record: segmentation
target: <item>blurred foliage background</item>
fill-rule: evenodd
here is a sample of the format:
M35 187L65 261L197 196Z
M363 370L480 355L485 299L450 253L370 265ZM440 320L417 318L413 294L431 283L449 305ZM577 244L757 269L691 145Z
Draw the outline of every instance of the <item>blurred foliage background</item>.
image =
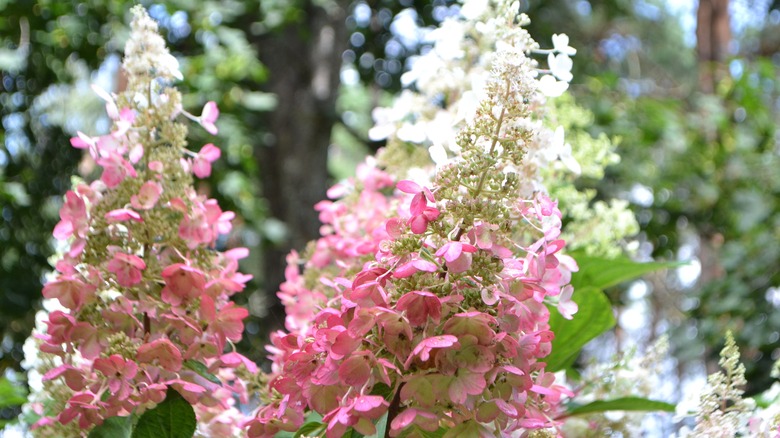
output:
M678 377L715 368L724 331L732 328L744 353L752 393L767 388L769 367L780 355L780 85L780 2L765 0L701 0L697 3L656 0L522 0L519 7L533 19L529 31L545 47L554 33L567 33L578 50L571 90L578 104L594 113L588 131L618 139L622 162L610 168L602 181L577 181L598 189L601 196L629 199L642 226L636 257L692 261L686 267L611 291L621 323L611 337L615 344L648 343L663 332L671 334ZM217 139L194 127L189 138L194 149L210 141L220 146L224 155L202 187L243 219L222 245L250 247L253 255L242 267L256 278L238 300L252 312L242 350L254 360L262 361L268 332L282 327L283 315L275 293L282 278L284 254L317 236L319 224L312 206L323 197L329 184L349 175L364 156L383 145L367 138L371 108L387 103L402 87L402 73L415 54L427 50L426 29L459 10L451 0L249 0L201 1L141 1L160 24L174 54L181 60L184 80L180 85L187 109L197 114L206 101L215 100L221 109ZM94 168L67 140L78 130L98 134L109 129L100 101L89 88L93 81L110 90L122 85L118 70L131 0L0 0L0 370L19 370L22 341L30 333L53 246L51 234L72 175L92 176Z

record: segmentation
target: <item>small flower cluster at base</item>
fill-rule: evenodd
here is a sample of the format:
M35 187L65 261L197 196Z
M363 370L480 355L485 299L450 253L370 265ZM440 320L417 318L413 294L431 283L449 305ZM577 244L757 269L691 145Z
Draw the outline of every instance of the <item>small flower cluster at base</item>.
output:
M685 425L676 436L682 438L747 436L761 438L780 438L780 386L777 382L766 392L757 396L763 399L765 408L759 408L753 398L744 398L744 387L747 383L744 366L740 361L740 353L732 334L729 330L726 334L725 345L720 354L719 366L723 369L708 376L707 384L699 396L698 404L691 413L685 410L689 403L683 402L677 405L682 417L695 416L695 426L693 430ZM779 377L773 372L772 378ZM780 362L775 363L776 368Z
M112 133L97 138L80 133L70 141L74 147L87 149L103 171L100 179L90 184L82 183L67 193L53 236L69 245L65 254L56 263L56 272L43 289L44 298L58 301L61 307L49 313L34 334L34 343L41 349L36 359L28 362L42 378L42 392L33 393L27 411L40 417L32 427L34 436L86 436L90 429L112 416L139 415L164 400L169 386L196 407L202 428L222 436L236 436L245 420L236 408L236 394L247 401L246 387L239 375L258 371L253 363L226 348L240 340L248 310L235 306L229 297L242 290L251 276L238 273L238 261L249 254L244 248L221 252L214 249L218 236L230 232L233 213L222 211L215 200L198 195L192 188L192 173L204 178L219 155L219 149L208 144L197 154L185 149L186 126L173 121L180 113L194 119L213 133L218 112L213 101L207 104L201 117L191 116L181 108L181 97L175 89L164 85L169 80L181 77L175 58L169 54L154 22L140 6L133 9L135 16L123 66L128 75L128 90L117 97L98 89L114 122Z

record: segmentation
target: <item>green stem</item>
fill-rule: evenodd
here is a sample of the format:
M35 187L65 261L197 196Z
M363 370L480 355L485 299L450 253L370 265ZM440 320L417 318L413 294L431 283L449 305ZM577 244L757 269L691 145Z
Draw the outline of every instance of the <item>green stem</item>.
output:
M499 141L499 136L506 112L506 106L502 106L501 112L496 124L495 130L493 134L490 150L488 151L488 155L493 155L495 148ZM490 171L490 167L484 169L481 175L474 193L473 192L472 198L477 198L481 192L488 172ZM507 101L510 90L509 80L506 78L506 95L504 101Z

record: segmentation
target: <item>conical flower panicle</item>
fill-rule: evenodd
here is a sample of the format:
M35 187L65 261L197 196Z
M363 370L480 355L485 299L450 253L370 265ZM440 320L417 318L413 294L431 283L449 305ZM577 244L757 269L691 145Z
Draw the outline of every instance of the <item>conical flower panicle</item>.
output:
M505 4L497 19L509 27L494 52L481 96L468 120L454 139L457 154L438 163L438 169L417 169L387 160L402 155L404 130L389 138L387 150L359 167L355 180L332 187L328 194L334 200L318 203L323 235L300 257L293 252L279 296L287 308L287 330L273 335L270 350L274 364L268 403L249 424L248 436L269 437L281 430L296 431L309 410L322 414L328 438L344 436L349 427L364 435L374 435L378 419L388 413L390 437L421 431L449 430L446 436L490 436L517 431L547 433L557 428L556 414L563 398L572 394L544 369L554 335L550 330L548 304L556 305L566 318L576 311L569 282L577 263L561 253L566 243L560 239L561 215L556 203L541 192L534 192L535 165L528 162L529 147L540 148L536 115L542 100L536 63L526 55L537 46L517 23L523 21ZM390 168L409 172L395 175Z
M160 403L171 386L196 408L202 433L208 436L237 436L243 418L234 405L236 393L246 400L246 387L241 377L257 371L254 364L235 352L225 353L227 347L241 338L247 310L234 306L229 297L242 290L251 276L238 273L238 261L248 254L244 248L221 252L214 249L219 236L229 232L234 213L222 211L216 201L200 195L192 188L193 173L200 177L209 176L211 163L219 157L219 148L207 144L196 153L186 149L187 126L175 120L183 115L216 132L217 105L210 101L199 118L182 110L180 92L167 84L182 77L175 58L169 53L152 20L139 5L133 9L134 17L123 66L128 78L128 90L116 96L96 88L113 122L111 133L96 138L80 132L70 141L74 147L85 149L103 170L100 179L89 184L81 183L67 193L53 236L68 244L68 250L56 264L57 272L43 289L43 297L57 302L34 334L42 354L31 364L42 377L42 392L32 395L28 410L41 417L32 428L35 436L86 436L90 429L112 416L138 415Z
M410 70L402 76L402 82L411 88L403 91L390 107L373 109L376 125L368 132L372 140L387 139L388 146L377 158L393 173L399 175L432 159L440 167L462 156L459 133L474 123L479 107L486 101L491 68L495 68L500 53L510 53L512 48L520 48L533 56L521 59L533 69L524 69L536 80L521 80L521 84L539 89L537 93L521 95L533 98L524 104L533 116L515 119L522 125L522 148L525 158L513 167L521 195L529 197L536 191L542 191L557 199L565 215L563 234L571 248L583 250L590 255L616 257L625 251L631 238L640 229L626 202L618 199L594 199L596 193L573 183L579 176L596 181L604 176L604 167L619 162L614 146L605 135L594 138L585 132L593 117L587 110L577 107L570 96L557 97L566 90L571 79L572 57L576 53L566 34L553 34L551 49L541 49L523 27L528 18L517 14L520 4L507 0L463 0L460 19L450 17L428 35L433 47L425 54L415 58Z

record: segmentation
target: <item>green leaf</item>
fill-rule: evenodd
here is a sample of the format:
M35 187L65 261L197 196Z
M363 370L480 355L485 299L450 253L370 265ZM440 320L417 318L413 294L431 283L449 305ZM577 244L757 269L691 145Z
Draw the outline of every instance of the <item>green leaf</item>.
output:
M209 381L222 386L222 382L215 376L208 371L208 367L204 364L198 361L191 359L187 359L189 360L185 360L183 364L185 368L187 368L195 372Z
M616 399L596 401L570 409L568 415L573 416L599 412L612 411L658 411L675 412L675 405L666 402L636 397L624 397Z
M379 420L376 425L377 431L376 435L378 438L382 438L386 436L386 433L388 425L388 413L385 413Z
M442 438L448 429L441 427L435 431L432 432L426 431L415 426L415 430L420 437L427 438Z
M242 96L241 103L248 109L256 111L268 111L272 110L277 106L278 102L277 96L273 93L255 92L244 92Z
M194 410L190 404L173 388L169 387L167 391L166 398L162 403L158 404L155 408L145 412L140 418L132 435L132 438L192 438L196 429L196 418Z
M635 278L647 273L663 269L678 267L684 264L675 262L655 262L641 263L635 262L625 257L611 259L587 256L583 254L572 254L579 266L579 272L573 273L571 283L575 290L575 296L579 288L588 287L599 289L604 289Z
M601 290L656 270L680 266L680 263L659 262L638 263L624 257L612 259L587 256L583 254L573 254L580 268L578 272L573 274L571 283L575 290L573 297L579 309L573 320L564 319L556 310L551 308L550 326L555 335L552 345L552 352L546 359L548 371L556 371L567 368L575 359L582 347L588 342L613 327L615 323L610 302Z
M569 366L584 345L589 341L613 327L616 323L609 300L601 290L591 287L586 287L575 290L572 298L577 304L579 309L572 320L568 320L562 317L556 309L550 308L550 328L555 335L552 344L552 353L544 359L547 364L546 370L552 372L562 370Z
M347 430L342 438L365 438L364 435L363 435L352 428L351 427L347 429Z
M16 406L21 405L27 402L25 387L15 384L3 376L0 380L0 408Z
M304 418L305 422L301 428L305 426L310 423L322 423L322 416L318 413L314 411L310 411ZM274 438L293 438L298 436L302 429L297 430L299 431L293 432L283 431L277 432L274 436Z
M131 438L133 430L133 420L131 416L113 416L105 419L101 425L94 428L89 433L88 438Z
M16 182L5 182L3 189L4 192L11 197L11 200L19 206L29 206L31 201L27 190L23 184Z
M298 438L302 436L316 436L320 434L325 428L325 424L318 422L307 422L299 428L297 432L293 436L294 438Z
M385 413L378 421L376 424L376 433L372 435L366 436L366 438L383 438L386 433L387 425L388 413ZM353 434L355 433L357 432L353 432Z
M390 402L394 395L393 388L383 383L379 382L374 385L370 392L370 395L378 395L383 397L386 401Z

